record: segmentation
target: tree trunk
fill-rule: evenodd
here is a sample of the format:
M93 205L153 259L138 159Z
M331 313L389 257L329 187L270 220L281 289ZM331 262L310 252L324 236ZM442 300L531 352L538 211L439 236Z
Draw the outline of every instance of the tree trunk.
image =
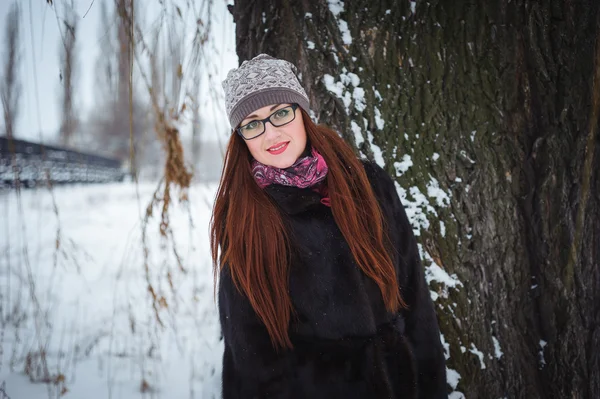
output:
M236 25L237 52L241 62L263 52L290 60L298 66L316 118L333 127L363 155L378 161L397 179L399 191L418 238L444 338L448 345L449 391L462 392L468 398L600 398L600 209L598 112L600 97L599 1L572 2L555 0L542 2L518 0L476 1L285 1L237 1L231 9Z
M63 38L59 46L59 56L61 64L61 71L60 75L62 87L62 119L59 133L60 141L63 146L73 146L73 136L75 132L77 122L75 112L74 92L76 77L77 59L76 38L77 26L78 20L75 14L73 0L71 0L70 7L65 12L63 19L65 29Z
M2 73L0 83L0 100L2 105L4 124L4 135L9 138L15 137L16 124L19 112L22 89L20 77L21 61L21 36L20 31L21 10L18 3L14 2L10 7L8 14L6 15L5 32L4 56L2 60Z

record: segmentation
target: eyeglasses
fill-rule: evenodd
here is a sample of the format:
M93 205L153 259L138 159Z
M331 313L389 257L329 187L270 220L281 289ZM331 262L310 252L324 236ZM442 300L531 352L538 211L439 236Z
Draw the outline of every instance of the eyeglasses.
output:
M266 129L266 123L269 122L276 127L280 127L290 123L295 119L295 111L299 105L297 104L292 104L292 105L279 109L266 118L261 120L254 120L240 127L236 128L236 132L245 140L251 140L263 134Z

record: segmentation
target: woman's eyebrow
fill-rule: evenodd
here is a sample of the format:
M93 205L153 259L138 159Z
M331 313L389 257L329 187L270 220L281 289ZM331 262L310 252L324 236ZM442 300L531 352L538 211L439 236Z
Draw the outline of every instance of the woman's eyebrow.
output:
M279 104L277 104L270 108L269 112L273 111L276 108L281 105L283 104L281 103ZM253 118L255 118L259 117L255 114L249 116L244 119L245 120Z

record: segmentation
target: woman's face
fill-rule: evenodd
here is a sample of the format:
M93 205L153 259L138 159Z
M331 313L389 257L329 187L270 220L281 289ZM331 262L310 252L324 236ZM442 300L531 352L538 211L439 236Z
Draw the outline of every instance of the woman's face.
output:
M259 162L265 165L272 166L283 169L289 167L298 159L305 149L307 140L301 111L298 107L295 111L295 117L293 121L280 127L275 127L271 122L266 122L265 131L262 135L252 139L244 141L253 157ZM252 121L264 119L276 113L280 110L291 105L289 104L275 104L263 107L250 114L241 122L240 126L244 126ZM275 114L272 120L277 121Z

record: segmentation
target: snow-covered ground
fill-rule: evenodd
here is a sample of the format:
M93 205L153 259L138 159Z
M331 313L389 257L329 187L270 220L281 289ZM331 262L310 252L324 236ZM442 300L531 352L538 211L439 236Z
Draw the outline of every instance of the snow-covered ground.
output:
M19 197L15 190L0 192L0 364L0 398L21 399L55 397L64 389L66 398L220 398L220 384L222 345L213 290L212 266L209 254L208 225L216 186L193 186L189 192L189 203L171 202L169 215L173 235L163 238L159 232L161 207L155 207L143 233L144 217L157 185L125 182L105 185L84 185L22 190ZM48 376L55 384L31 383L31 376L38 379ZM149 284L158 298L155 311L149 291ZM146 270L144 248L148 250ZM47 373L43 365L42 357L46 359Z

